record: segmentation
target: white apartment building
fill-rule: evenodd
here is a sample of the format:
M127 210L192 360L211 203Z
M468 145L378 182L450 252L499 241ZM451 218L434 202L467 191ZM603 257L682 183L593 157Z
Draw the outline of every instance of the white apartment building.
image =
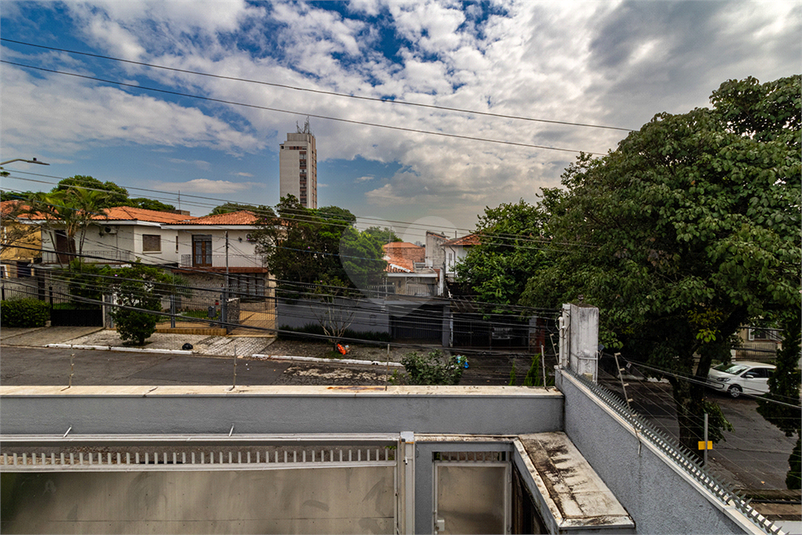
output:
M302 205L308 208L317 208L317 158L315 137L310 131L308 121L302 131L287 134L287 140L280 145L280 197L284 197L290 194L296 197Z

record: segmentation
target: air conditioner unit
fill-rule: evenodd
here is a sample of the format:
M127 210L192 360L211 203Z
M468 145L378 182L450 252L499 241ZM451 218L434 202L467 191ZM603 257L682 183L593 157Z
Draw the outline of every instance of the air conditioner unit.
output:
M109 226L105 226L103 230L103 233L108 234L116 234L117 232L117 228L115 227Z

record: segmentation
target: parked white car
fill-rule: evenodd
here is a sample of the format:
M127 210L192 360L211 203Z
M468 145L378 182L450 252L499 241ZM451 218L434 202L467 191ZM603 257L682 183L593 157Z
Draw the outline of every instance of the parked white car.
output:
M707 386L719 391L728 393L734 398L739 397L742 393L756 395L768 393L769 389L768 380L776 368L774 365L748 361L733 361L733 362L716 366L710 370L707 379Z

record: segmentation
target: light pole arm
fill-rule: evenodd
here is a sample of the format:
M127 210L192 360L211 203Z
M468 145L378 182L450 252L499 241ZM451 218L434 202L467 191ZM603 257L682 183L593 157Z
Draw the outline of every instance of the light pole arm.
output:
M31 159L31 160L20 158L15 158L17 159L13 159L2 162L0 162L0 166L2 166L13 162L17 162L19 161L34 164L45 165L49 165L51 164L39 161L35 158Z

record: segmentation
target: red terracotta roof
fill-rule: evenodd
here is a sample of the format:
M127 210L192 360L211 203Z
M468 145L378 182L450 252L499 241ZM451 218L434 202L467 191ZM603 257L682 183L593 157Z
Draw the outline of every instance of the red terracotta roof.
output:
M254 225L259 221L259 217L251 211L244 210L229 213L214 215L210 215L189 220L176 222L177 224L200 225Z
M9 200L0 202L0 214L4 217L12 217L20 219L37 220L41 220L45 219L45 216L41 214L27 214L23 215L15 214L15 211L19 209L22 210L30 208L27 205L21 204L23 202L19 200Z
M414 262L425 262L425 248L408 242L393 242L382 245L386 255L384 258L388 263L386 270L391 273L398 273L414 271Z
M96 220L119 221L132 221L130 220L164 223L174 223L181 222L188 219L196 219L191 216L167 212L144 209L126 206L108 208L104 210L105 215L97 215L92 218Z
M444 242L443 245L446 246L475 246L480 244L480 240L478 234L469 234L469 235Z

